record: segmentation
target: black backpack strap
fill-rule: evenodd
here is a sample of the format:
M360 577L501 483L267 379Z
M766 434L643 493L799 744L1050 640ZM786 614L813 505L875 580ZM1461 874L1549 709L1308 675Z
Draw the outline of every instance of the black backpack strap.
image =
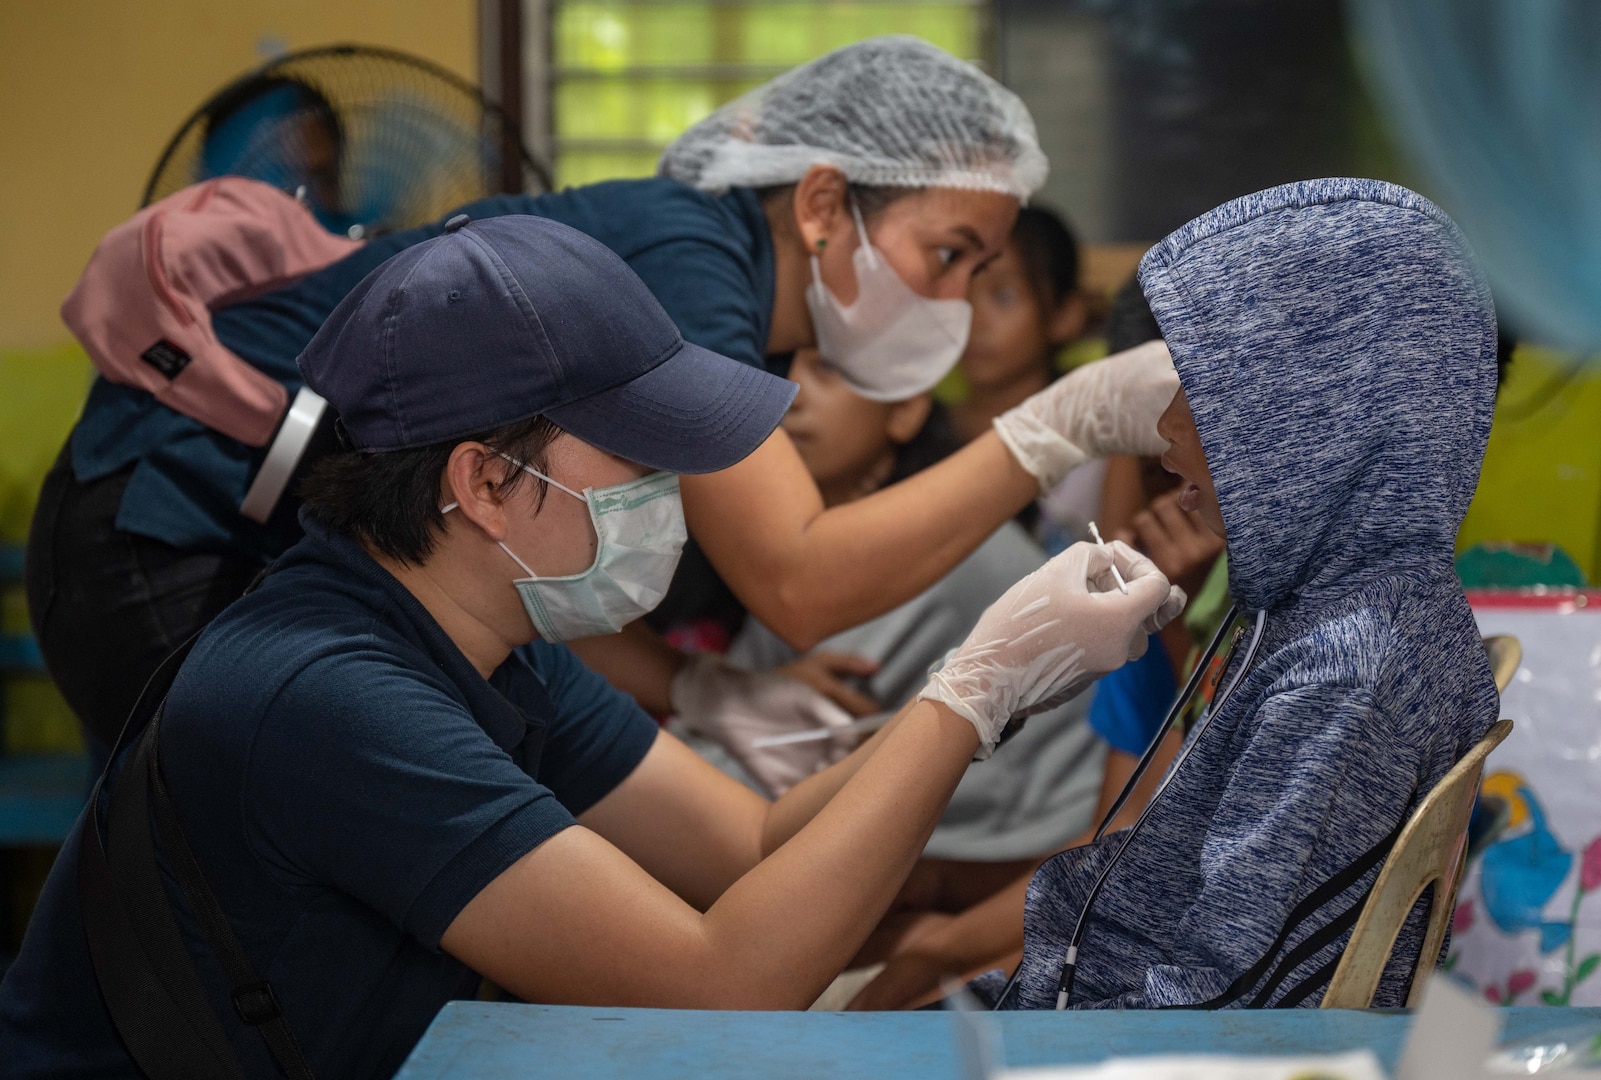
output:
M107 829L120 844L116 882L98 821L97 800L92 800L80 850L79 893L85 930L97 983L120 1038L142 1072L153 1080L200 1080L214 1076L242 1080L244 1074L218 1020L180 934L162 886L148 825L128 816L132 789L146 787L143 755L130 762L115 790ZM144 751L149 738L141 737L138 750Z
M148 793L153 804L155 824L172 871L209 947L220 963L230 983L233 1008L243 1023L258 1030L279 1068L289 1080L313 1080L313 1076L284 1017L271 985L256 975L247 953L237 940L207 881L180 825L176 811L159 770L158 742L161 717L159 711L141 748L148 746Z
M78 880L81 909L96 979L115 1027L140 1070L153 1080L197 1080L216 1077L244 1080L244 1073L179 929L172 904L163 885L151 819L168 854L170 868L209 945L230 981L234 1007L243 1022L258 1029L280 1070L291 1080L313 1080L269 984L256 978L249 961L205 881L159 771L158 750L161 710L150 705L162 701L193 641L193 637L162 664L146 686L91 797L81 845ZM104 831L100 826L99 799L124 745L136 742L111 792Z

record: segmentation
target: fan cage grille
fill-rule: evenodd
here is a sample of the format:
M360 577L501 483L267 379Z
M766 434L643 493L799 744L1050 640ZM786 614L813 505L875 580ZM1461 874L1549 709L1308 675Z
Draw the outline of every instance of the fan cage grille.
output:
M194 183L221 174L248 176L292 191L303 186L307 201L329 228L369 236L434 221L460 205L504 190L505 157L519 159L524 191L535 193L549 189L548 172L529 155L499 107L486 101L475 86L427 60L397 51L344 43L286 54L226 85L186 119L161 156L140 202L145 206Z

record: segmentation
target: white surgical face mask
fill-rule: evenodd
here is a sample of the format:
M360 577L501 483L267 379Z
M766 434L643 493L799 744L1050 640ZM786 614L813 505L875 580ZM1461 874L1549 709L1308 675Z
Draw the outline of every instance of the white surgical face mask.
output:
M843 306L822 281L817 255L811 257L812 280L805 293L819 352L859 395L877 401L902 401L931 389L950 371L965 350L973 309L966 299L935 300L923 297L910 288L870 241L855 201L851 206L861 242L852 256L858 291L855 303Z
M529 466L508 457L513 464L571 496L586 502L597 538L595 563L580 573L555 577L539 577L503 541L498 544L529 577L513 580L531 622L544 640L556 642L614 633L655 608L667 593L687 537L676 473L656 472L626 483L578 493ZM454 509L458 504L450 503L440 513Z

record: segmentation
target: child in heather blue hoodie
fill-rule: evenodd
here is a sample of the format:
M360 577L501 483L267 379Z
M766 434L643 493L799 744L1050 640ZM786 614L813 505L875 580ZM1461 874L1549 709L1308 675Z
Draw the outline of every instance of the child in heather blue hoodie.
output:
M1228 541L1231 594L1264 628L1254 660L1236 659L1222 681L1237 683L1115 866L1091 910L1068 1003L1073 1008L1317 1006L1393 836L1420 800L1495 722L1498 700L1477 629L1451 565L1455 535L1475 488L1490 425L1496 378L1496 325L1489 294L1458 230L1436 206L1407 189L1371 180L1330 179L1287 185L1231 202L1177 230L1145 255L1138 274L1183 384L1162 424L1173 445L1163 462L1186 479L1183 501ZM1052 1008L1069 939L1094 881L1125 837L1121 832L1046 862L1028 889L1023 965L1005 1007ZM1403 1005L1422 939L1427 898L1405 922L1374 1005Z

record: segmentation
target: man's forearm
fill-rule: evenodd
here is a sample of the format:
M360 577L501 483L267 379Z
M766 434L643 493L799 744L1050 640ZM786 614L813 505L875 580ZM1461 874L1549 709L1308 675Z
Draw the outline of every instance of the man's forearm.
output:
M706 938L727 956L744 958L746 969L727 974L736 1000L742 987L768 986L787 972L817 992L851 959L888 906L927 841L978 742L971 725L943 705L920 700L908 708L882 736L883 740L809 823L731 887L703 916Z
M802 781L786 792L770 806L762 831L762 849L764 856L777 849L815 817L838 793L884 742L906 714L918 703L914 700L874 735L844 759Z

